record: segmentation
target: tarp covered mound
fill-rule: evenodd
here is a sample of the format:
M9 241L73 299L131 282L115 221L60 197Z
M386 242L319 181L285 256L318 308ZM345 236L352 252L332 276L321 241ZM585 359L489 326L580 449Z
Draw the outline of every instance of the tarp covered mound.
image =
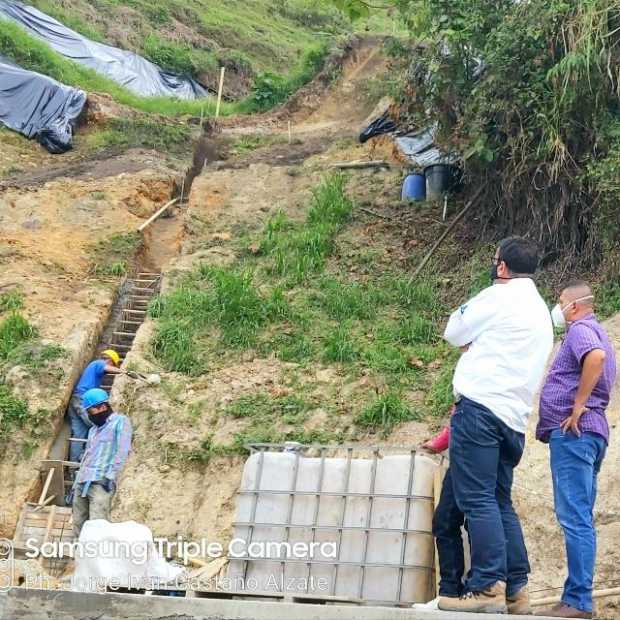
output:
M192 99L209 96L207 90L191 78L164 71L156 65L137 54L92 41L65 26L56 20L36 9L11 0L0 0L0 17L5 17L14 21L22 26L31 34L43 40L58 53L90 68L122 85L139 96L170 96L182 99Z
M73 127L86 102L86 94L82 91L62 84L41 74L23 69L0 57L0 123L30 138L36 138L50 153L62 153L72 148Z

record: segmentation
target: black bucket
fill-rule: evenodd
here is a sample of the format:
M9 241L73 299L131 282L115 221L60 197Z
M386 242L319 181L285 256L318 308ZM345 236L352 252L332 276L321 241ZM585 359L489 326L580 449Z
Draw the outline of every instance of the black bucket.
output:
M434 164L425 168L424 172L426 180L426 191L427 199L432 200L439 200L451 189L452 181L452 166L448 164Z

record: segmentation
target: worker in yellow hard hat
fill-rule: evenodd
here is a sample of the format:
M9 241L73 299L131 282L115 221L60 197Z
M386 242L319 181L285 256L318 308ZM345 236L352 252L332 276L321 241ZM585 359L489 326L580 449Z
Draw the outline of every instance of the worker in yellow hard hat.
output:
M121 360L119 355L114 349L106 349L100 354L99 358L89 363L82 373L76 385L67 410L67 414L71 428L71 438L86 439L90 428L92 424L82 407L81 402L82 397L89 389L100 388L105 374L120 374L125 372L120 367ZM79 462L83 453L85 443L71 441L69 459L74 462Z

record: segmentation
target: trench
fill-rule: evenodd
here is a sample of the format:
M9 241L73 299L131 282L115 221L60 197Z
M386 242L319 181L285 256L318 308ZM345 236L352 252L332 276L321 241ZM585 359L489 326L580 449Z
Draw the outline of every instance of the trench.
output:
M89 361L96 358L106 349L113 349L118 352L122 363L132 347L136 334L147 317L149 302L160 292L161 274L167 264L179 254L183 236L185 207L185 203L173 206L144 230L142 240L134 256L127 273L118 286L115 300L110 308L108 317L101 330ZM34 496L39 497L45 485L48 470L46 464L52 461L69 463L70 429L69 422L65 414L63 421L41 470L41 477ZM101 387L109 393L112 389L116 375L106 373ZM70 486L73 466L66 465L62 468L65 488ZM64 495L58 498L58 492L49 505L67 507ZM172 183L171 192L173 198L176 184Z

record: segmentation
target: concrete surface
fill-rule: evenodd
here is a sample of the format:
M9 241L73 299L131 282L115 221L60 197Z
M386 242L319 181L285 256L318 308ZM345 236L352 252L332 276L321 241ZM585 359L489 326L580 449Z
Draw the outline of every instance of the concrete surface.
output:
M329 605L320 605L254 601L242 601L115 594L89 594L63 591L14 588L5 595L0 595L0 619L5 620L239 620L487 620L506 616L483 614L465 614L407 609ZM531 616L516 616L510 616L511 620L531 620Z

